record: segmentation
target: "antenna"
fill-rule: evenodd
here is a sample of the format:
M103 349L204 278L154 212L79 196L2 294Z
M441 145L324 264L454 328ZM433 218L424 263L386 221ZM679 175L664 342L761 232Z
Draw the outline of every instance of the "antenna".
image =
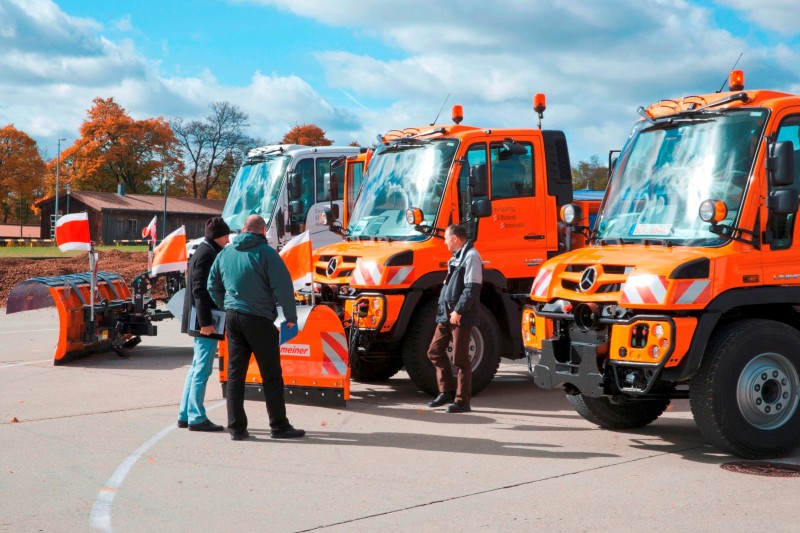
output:
M743 54L743 52L742 51L733 66L729 71L729 73L735 69L737 65ZM715 92L718 93L722 92L722 91L729 79L727 76L725 80L724 80L722 85L719 90Z
M434 126L443 109L446 104L447 100L448 100L451 93L448 93L448 94L443 103L441 107L439 112L438 112L436 117L432 123L431 122L430 126Z

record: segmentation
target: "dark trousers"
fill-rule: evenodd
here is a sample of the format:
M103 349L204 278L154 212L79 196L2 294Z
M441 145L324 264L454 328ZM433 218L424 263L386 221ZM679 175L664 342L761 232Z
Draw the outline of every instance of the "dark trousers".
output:
M262 378L262 385L271 430L282 431L290 426L286 413L283 382L279 351L279 333L272 321L264 318L235 311L226 311L226 328L228 347L228 377L226 394L228 417L228 428L231 433L241 433L247 428L248 422L244 407L245 380L251 353L254 355Z
M437 323L435 332L427 354L436 370L439 392L456 391L456 401L466 404L470 404L471 397L472 371L469 355L469 345L472 329L471 327L461 327L450 324ZM453 344L453 358L452 365L448 355L447 349L451 340ZM457 379L454 378L453 365L457 368Z

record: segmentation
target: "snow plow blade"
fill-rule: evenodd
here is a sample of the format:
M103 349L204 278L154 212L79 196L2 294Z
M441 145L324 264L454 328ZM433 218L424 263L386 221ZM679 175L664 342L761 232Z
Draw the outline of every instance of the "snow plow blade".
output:
M298 319L298 331L295 337L281 340L280 355L284 386L284 396L287 403L337 407L344 407L350 396L350 372L346 337L341 322L333 310L323 305L310 306L302 305L297 307ZM252 355L245 379L245 398L263 401L262 378L255 360ZM219 372L223 395L226 395L228 346L226 340L219 343L220 368ZM279 307L280 316L274 321L278 330L285 320Z
M98 272L94 308L94 322L91 321L92 309L90 294L91 290L91 272L28 279L13 287L7 301L7 314L50 307L56 307L59 321L59 333L54 355L54 364L58 365L81 356L106 350L132 347L140 342L139 334L155 335L155 327L146 319L140 325L131 320L133 305L130 289L119 274L107 272Z

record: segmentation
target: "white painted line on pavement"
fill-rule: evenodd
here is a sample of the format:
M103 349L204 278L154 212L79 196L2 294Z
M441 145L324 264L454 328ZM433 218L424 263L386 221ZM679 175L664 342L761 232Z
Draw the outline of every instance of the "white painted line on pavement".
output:
M18 363L6 365L0 365L0 369L15 367L20 366L30 365L42 363L47 362L52 362L52 359L48 359L46 360L32 361L30 362Z
M121 486L125 478L138 459L152 446L171 431L178 427L173 422L147 441L136 450L121 463L112 475L106 482L105 486L100 489L93 505L90 517L90 528L107 532L113 532L111 517L113 503L116 493ZM209 411L226 404L225 400L205 409Z

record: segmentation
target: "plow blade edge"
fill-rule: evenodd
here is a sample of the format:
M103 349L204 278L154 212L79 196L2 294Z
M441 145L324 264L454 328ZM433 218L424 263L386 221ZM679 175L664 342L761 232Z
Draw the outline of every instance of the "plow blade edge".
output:
M7 302L7 314L50 307L56 307L59 320L59 333L54 355L54 363L58 365L77 357L112 348L113 343L120 340L116 317L128 313L132 303L130 290L118 273L98 272L95 299L95 324L90 324L91 298L91 272L85 273L35 278L21 282L12 289Z
M348 360L347 340L341 322L333 310L323 305L311 306L302 305L297 308L298 320L298 334L290 339L281 339L280 355L284 386L284 397L288 403L342 407L350 397L350 370ZM255 359L252 355L245 379L245 398L263 400L262 379ZM223 340L219 343L220 370L219 374L224 394L227 381L227 342ZM274 321L278 330L285 320L279 307L280 316Z

